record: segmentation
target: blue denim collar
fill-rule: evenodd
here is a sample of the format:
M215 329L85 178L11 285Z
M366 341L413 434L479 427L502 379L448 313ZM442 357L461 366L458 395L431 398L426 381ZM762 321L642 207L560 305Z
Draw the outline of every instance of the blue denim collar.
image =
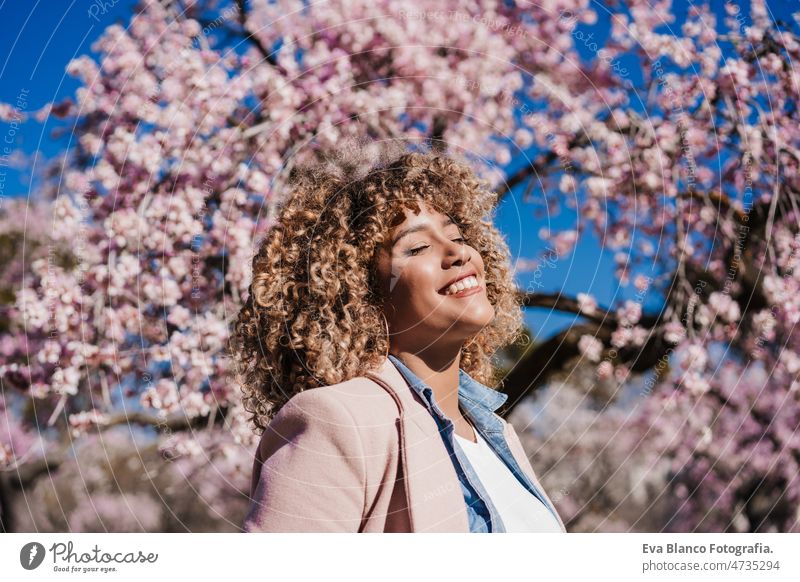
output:
M508 398L507 394L492 389L477 381L462 369L459 369L459 403L468 415L470 420L484 430L491 432L502 432L503 428L501 419L494 413ZM428 386L401 361L390 353L388 357L398 369L418 395L422 398L423 402L430 402L432 398L432 389Z
M490 446L510 468L514 474L532 494L536 496L553 514L563 528L563 523L555 510L535 484L527 477L514 456L503 433L506 422L493 412L508 399L508 395L489 388L475 380L460 368L459 375L459 404ZM435 418L438 418L437 423L446 434L445 441L453 450L459 465L466 474L466 481L473 486L479 498L486 504L489 514L490 532L506 532L505 525L475 471L460 446L453 437L453 424L448 418L442 424L443 414L435 400L432 389L427 385L396 357L390 354L388 357ZM480 523L475 512L470 512L470 531L487 531L480 528ZM462 489L468 489L462 480Z

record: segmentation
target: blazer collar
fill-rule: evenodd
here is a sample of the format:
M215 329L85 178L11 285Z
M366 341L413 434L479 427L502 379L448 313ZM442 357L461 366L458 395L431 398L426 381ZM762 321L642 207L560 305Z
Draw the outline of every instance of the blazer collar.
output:
M492 412L498 409L507 399L508 395L488 387L474 379L466 372L462 369L459 369L459 399L466 398ZM389 353L388 358L401 372L406 379L409 380L409 384L419 393L428 386L401 361L395 356Z
M469 520L457 473L438 431L435 420L424 403L424 399L408 382L395 364L387 356L378 369L365 374L384 388L395 401L399 410L398 427L403 480L408 508L408 514L412 531L419 532L469 532Z
M492 389L477 381L462 369L459 369L459 402L471 420L485 430L491 432L503 431L502 423L494 413L508 398L507 394ZM431 389L399 359L390 353L386 359L400 372L402 377L406 382L420 397L421 401L425 402L423 392Z

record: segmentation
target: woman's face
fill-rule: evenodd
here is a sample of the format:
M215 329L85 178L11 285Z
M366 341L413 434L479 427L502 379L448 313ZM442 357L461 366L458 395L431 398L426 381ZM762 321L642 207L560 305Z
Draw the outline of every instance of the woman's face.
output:
M389 239L379 253L377 269L385 300L384 311L389 327L391 348L419 352L436 346L449 347L459 346L494 320L495 311L487 296L484 277L484 266L480 254L462 238L458 225L422 201L418 215L411 210L405 210L405 220L390 233ZM450 282L461 279L456 287L449 286Z

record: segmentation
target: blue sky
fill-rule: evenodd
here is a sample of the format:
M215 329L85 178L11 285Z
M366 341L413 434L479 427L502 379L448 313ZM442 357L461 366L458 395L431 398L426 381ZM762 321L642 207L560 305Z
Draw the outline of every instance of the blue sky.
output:
M3 33L0 38L0 100L15 106L18 95L27 94L27 112L36 110L48 103L73 95L79 84L77 80L65 74L66 65L72 58L91 52L90 46L108 25L118 21L124 25L128 20L135 0L109 0L107 14L101 15L97 6L92 12L96 17L90 15L89 10L96 2L85 0L73 0L61 3L50 0L0 0L0 19L3 24ZM23 124L16 136L16 147L28 155L40 150L42 156L49 157L64 150L68 138L54 139L50 134L51 127L46 127L34 120ZM9 171L4 192L8 195L27 195L29 188L27 176Z
M0 0L0 14L4 32L0 38L0 100L14 105L19 94L26 94L26 111L33 111L48 103L73 95L79 83L64 73L67 63L74 57L91 52L90 46L107 26L115 22L126 25L136 0L73 0L69 2ZM587 229L587 235L579 243L574 253L540 270L539 291L549 293L561 291L570 297L583 292L594 294L602 305L608 305L621 296L630 297L633 293L619 289L613 276L612 254L603 250ZM520 196L507 196L497 212L497 225L506 235L513 257L534 257L544 247L537 234L542 225L554 231L575 228L576 214L564 211L560 216L535 217L529 204L520 204ZM15 135L17 149L28 157L38 150L43 157L51 157L64 149L69 139L68 134L57 138L51 135L53 127L33 121L21 125ZM542 309L531 309L526 311L526 321L540 341L574 322L574 316L560 314ZM9 168L1 168L6 171L3 193L8 196L27 196L30 187L29 176ZM790 12L797 4L772 1L767 4L777 17L790 21ZM602 31L609 29L601 7L599 23L591 28L602 42ZM678 27L689 5L687 1L677 1L675 7ZM645 302L645 311L658 310L660 297L648 297ZM520 273L517 281L524 286L530 281L530 274ZM577 43L583 57L588 60L593 56L587 48ZM711 3L717 13L722 14L723 1L718 0ZM743 14L747 13L750 2L740 2ZM0 124L0 131L8 132L8 124Z

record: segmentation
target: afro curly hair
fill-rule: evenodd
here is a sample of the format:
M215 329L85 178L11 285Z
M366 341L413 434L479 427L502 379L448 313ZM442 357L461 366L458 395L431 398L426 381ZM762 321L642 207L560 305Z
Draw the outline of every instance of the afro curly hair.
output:
M241 309L229 344L243 390L243 406L258 431L262 433L271 418L293 395L310 388L339 383L381 367L391 347L382 312L383 299L376 276L376 255L394 228L403 221L405 208L418 210L420 201L451 217L458 224L467 243L479 252L485 265L486 293L495 310L495 318L462 347L460 367L481 383L491 384L494 372L491 359L495 351L519 339L522 328L522 306L514 283L507 244L490 219L498 198L464 161L442 151L413 151L399 142L351 140L305 164L293 167L287 182L288 193L278 211L275 224L266 234L253 256L250 294Z

